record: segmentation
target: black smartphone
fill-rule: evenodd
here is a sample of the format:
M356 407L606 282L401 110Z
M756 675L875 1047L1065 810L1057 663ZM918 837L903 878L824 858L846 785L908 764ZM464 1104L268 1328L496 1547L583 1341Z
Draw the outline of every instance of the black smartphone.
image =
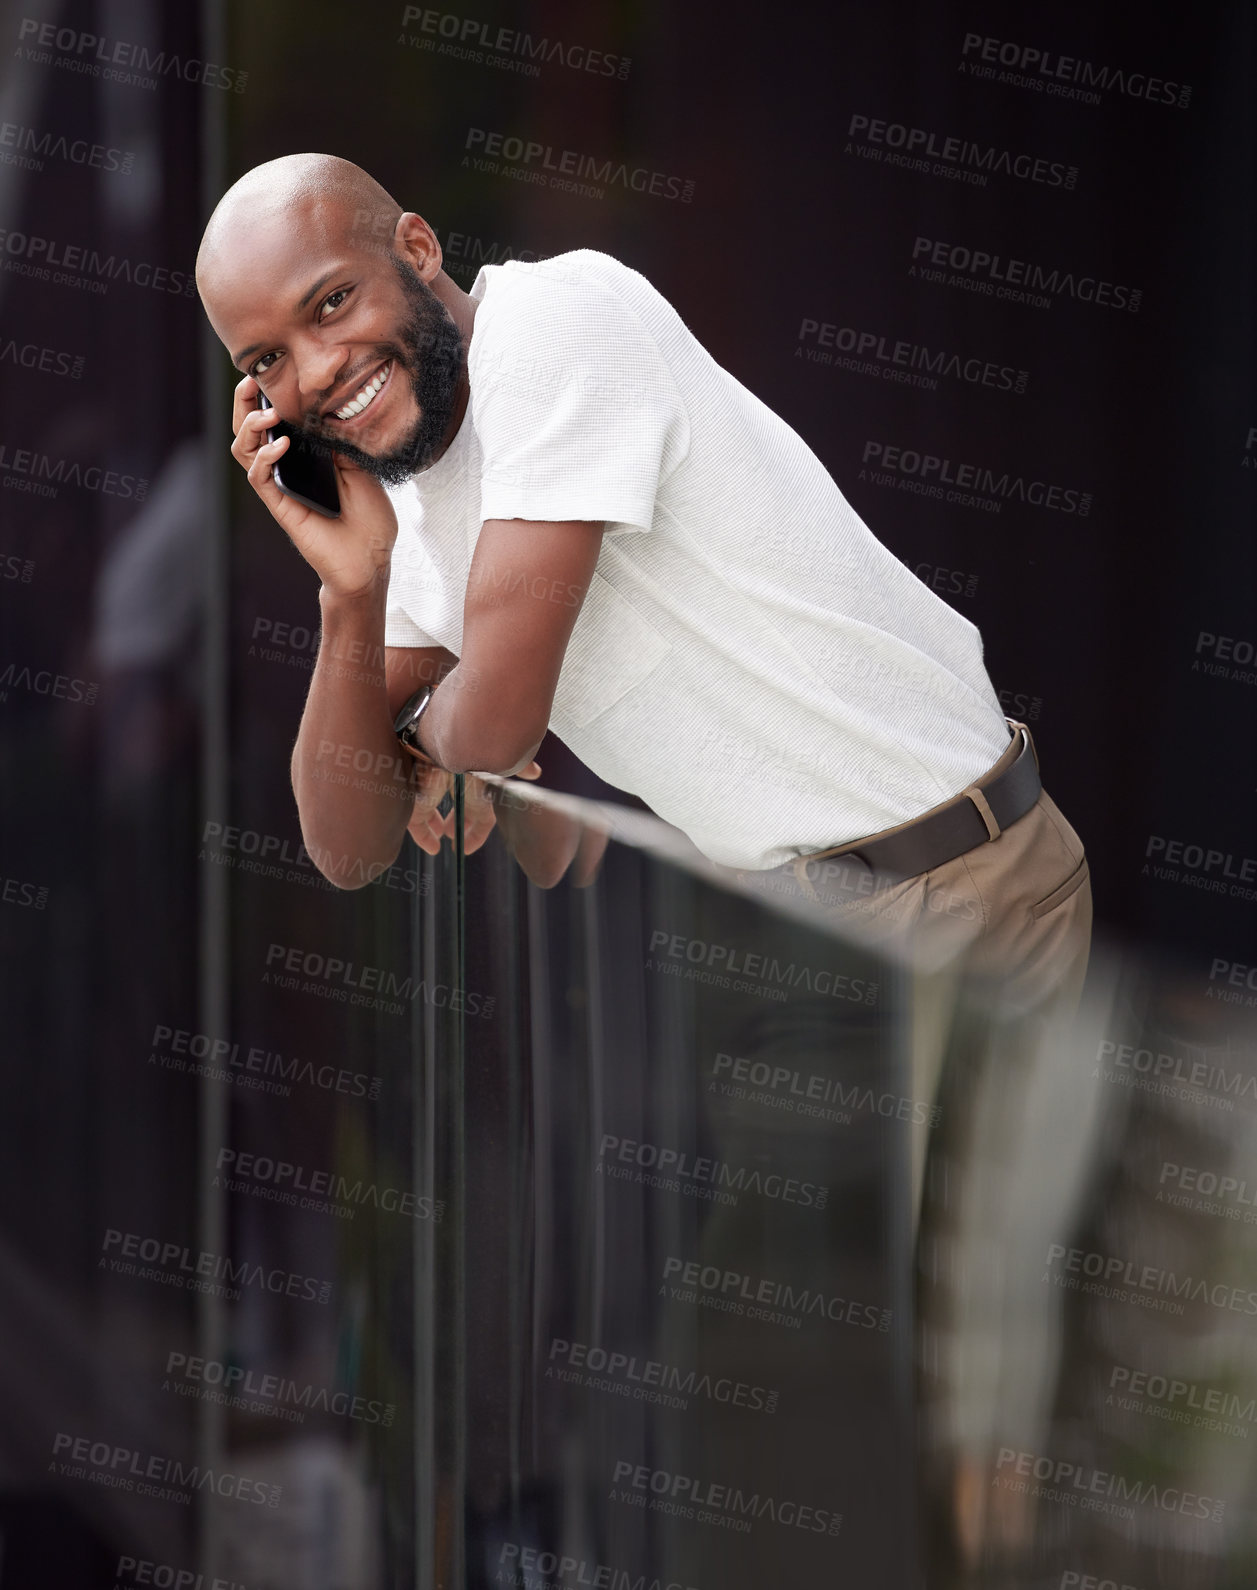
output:
M273 479L281 491L315 511L328 517L339 518L341 509L331 446L325 443L313 441L287 423L280 421L267 429L267 441L273 441L281 436L289 437L289 446L272 467ZM258 408L269 407L269 401L259 389Z

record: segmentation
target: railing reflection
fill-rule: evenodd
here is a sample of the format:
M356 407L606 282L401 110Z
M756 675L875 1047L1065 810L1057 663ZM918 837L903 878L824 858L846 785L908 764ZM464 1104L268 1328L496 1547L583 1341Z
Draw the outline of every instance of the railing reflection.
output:
M499 829L463 865L463 985L494 1000L492 1020L464 1013L462 1110L458 1215L463 1293L441 1305L459 1357L460 1472L441 1476L442 1494L463 1495L463 1576L441 1583L769 1587L837 1580L869 1586L1186 1586L1246 1584L1248 1443L1257 1405L1251 1322L1257 1299L1251 1250L1257 1178L1244 1172L1257 1110L1257 1057L1245 1011L1103 942L1055 991L976 971L966 952L929 956L706 863L672 830L644 815L513 785L493 787Z

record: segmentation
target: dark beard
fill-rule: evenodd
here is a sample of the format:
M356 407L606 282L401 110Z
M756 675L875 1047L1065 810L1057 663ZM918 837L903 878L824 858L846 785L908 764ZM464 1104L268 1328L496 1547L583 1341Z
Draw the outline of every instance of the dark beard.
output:
M328 447L387 486L398 486L431 464L444 439L453 414L464 351L457 327L443 304L404 258L390 254L390 259L400 278L410 312L399 330L399 343L381 343L376 351L380 360L393 359L397 373L407 372L419 410L418 420L400 443L386 454L373 454L307 423L305 434L320 447Z

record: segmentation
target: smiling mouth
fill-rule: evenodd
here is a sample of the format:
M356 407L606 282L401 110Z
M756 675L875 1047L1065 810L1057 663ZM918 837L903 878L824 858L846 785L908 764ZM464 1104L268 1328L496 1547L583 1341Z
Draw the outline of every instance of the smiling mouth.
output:
M363 412L373 403L377 394L385 385L392 370L393 360L389 359L380 368L372 378L363 385L349 402L331 412L334 418L344 421L355 418Z

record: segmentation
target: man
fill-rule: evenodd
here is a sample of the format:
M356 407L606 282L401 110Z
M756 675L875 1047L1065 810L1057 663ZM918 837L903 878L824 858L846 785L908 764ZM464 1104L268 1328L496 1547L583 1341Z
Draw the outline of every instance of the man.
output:
M548 726L599 776L641 798L718 865L822 895L835 910L890 912L898 923L946 915L1040 974L1080 976L1090 936L1090 889L1082 843L1040 786L1029 731L1005 718L983 664L980 633L877 542L803 440L708 355L667 302L637 273L593 250L482 270L467 294L448 278L433 229L347 160L307 153L250 170L215 208L197 256L197 282L209 319L241 372L233 413L233 456L321 580L322 642L291 766L306 845L332 882L356 887L393 863L407 829L431 851L444 831L432 801L450 771L537 775L534 755ZM283 495L271 476L289 443L264 440L277 415L335 450L342 517L328 520ZM407 756L400 756L393 718L408 709ZM348 779L337 768L367 764L374 776Z

